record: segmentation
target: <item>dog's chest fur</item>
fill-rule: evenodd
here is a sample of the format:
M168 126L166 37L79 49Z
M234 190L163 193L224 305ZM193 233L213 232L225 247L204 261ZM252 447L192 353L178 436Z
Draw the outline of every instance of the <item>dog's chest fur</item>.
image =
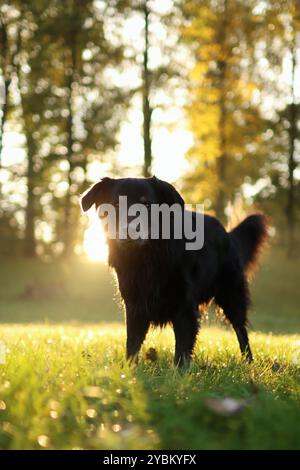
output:
M148 320L154 324L163 325L171 321L180 300L177 293L181 291L181 297L184 297L181 271L167 261L168 254L164 250L152 251L141 250L137 253L124 253L123 256L114 256L113 252L110 257L110 264L115 269L118 279L119 289L126 306L134 306L137 315L142 315L148 318Z

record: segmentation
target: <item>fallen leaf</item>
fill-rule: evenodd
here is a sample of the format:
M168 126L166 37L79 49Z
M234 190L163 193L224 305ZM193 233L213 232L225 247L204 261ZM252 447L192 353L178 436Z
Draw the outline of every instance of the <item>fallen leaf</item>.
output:
M212 411L217 414L224 415L228 416L236 414L242 411L246 407L250 404L250 400L240 400L228 397L227 398L219 399L210 398L205 400L206 407Z
M273 363L271 368L272 372L276 373L277 372L283 372L285 370L285 366L284 366L280 364L276 361L273 362L275 363Z
M158 357L156 349L151 347L146 352L145 356L146 360L152 361L153 362L157 361Z

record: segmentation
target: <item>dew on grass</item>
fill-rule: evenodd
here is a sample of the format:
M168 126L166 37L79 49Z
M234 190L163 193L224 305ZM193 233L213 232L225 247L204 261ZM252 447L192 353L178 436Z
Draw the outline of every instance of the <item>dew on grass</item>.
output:
M53 399L50 399L48 403L48 407L52 410L58 410L59 406L60 408L60 403L57 401Z
M6 409L6 403L2 400L0 400L0 411L5 411Z
M296 352L298 353L292 355L291 360L294 365L296 365L300 364L300 352Z
M120 424L116 424L112 426L112 430L117 433L118 431L119 433L122 429L122 426Z
M44 448L48 447L50 443L49 437L46 435L40 435L39 437L38 435L37 441L40 446Z
M86 414L89 418L94 419L97 415L97 411L95 409L89 408L91 409L87 409Z

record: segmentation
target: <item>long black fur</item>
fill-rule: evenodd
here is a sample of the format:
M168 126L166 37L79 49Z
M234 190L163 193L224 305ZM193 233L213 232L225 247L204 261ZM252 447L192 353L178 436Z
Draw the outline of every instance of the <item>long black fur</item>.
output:
M213 299L222 310L236 332L242 354L251 362L252 357L247 330L247 316L250 300L247 272L256 264L258 254L267 236L267 225L264 216L256 214L247 218L231 232L227 232L217 219L208 215L204 215L204 245L201 250L187 251L185 247L185 240L150 240L146 243L141 244L133 242L121 243L115 240L109 240L109 263L116 271L120 292L125 304L127 332L127 359L136 358L150 325L164 326L169 323L173 326L176 344L174 363L181 366L190 360L199 328L199 307ZM184 201L174 187L154 177L145 179L141 178L104 179L95 185L83 195L81 202L84 212L94 204L98 207L102 203L115 203L120 195L126 195L130 204L146 200L151 203L168 204L178 203L183 207Z

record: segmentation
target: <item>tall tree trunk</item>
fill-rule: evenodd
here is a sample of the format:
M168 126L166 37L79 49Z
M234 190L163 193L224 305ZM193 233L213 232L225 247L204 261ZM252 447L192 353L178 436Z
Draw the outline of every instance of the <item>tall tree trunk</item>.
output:
M67 133L67 138L68 160L69 166L67 174L68 189L66 194L65 201L65 209L64 232L63 238L64 248L64 255L69 256L72 251L72 222L71 218L72 212L72 182L73 160L73 146L74 142L73 133L73 124L72 95L73 95L71 86L72 78L71 79L68 87L69 91L69 99L68 108L69 112L66 129Z
M75 10L76 2L71 1L72 16L74 16L74 21L72 34L70 36L68 45L69 53L68 75L67 79L68 99L68 116L66 125L67 139L67 153L69 166L67 176L68 188L65 199L65 214L63 239L64 247L64 256L68 256L73 252L72 221L72 176L74 168L74 112L73 108L74 104L73 90L73 86L76 80L76 71L77 63L76 59L77 47L77 37L76 16L77 8Z
M219 138L219 152L220 152L217 163L218 181L219 187L216 202L216 214L218 218L224 221L225 216L226 196L225 186L226 184L226 169L228 157L227 152L226 123L227 119L226 98L227 59L226 48L227 22L228 8L227 0L224 0L224 13L220 37L220 45L223 51L223 56L221 60L219 60L218 67L220 76L219 77L220 96L219 103L219 122L218 126Z
M0 126L0 173L1 173L3 157L3 141L5 124L7 119L8 105L8 96L9 86L11 81L9 78L8 80L4 80L4 85L3 96L0 96L0 103L2 106L2 114ZM1 180L0 181L0 198L2 193L2 189Z
M9 88L11 81L10 79L5 79L4 81L4 85L3 96L0 96L0 101L2 114L0 126L0 170L1 168L3 147L3 145L4 127L6 122L8 109L8 98Z
M2 76L4 88L3 90L1 86L0 94L1 92L0 101L1 108L2 113L0 127L0 171L1 173L2 163L3 141L5 122L6 122L8 106L8 92L11 81L11 78L7 76L7 72L8 58L7 56L8 52L8 48L7 31L4 22L0 18L0 35L1 47L3 54L1 57L1 62ZM2 192L1 181L0 182L0 197Z
M151 118L152 112L150 102L150 76L148 64L149 44L149 12L147 0L144 0L143 10L144 16L144 43L143 66L143 82L142 86L143 96L143 130L144 152L144 161L143 174L145 178L151 176L152 154L151 129Z
M24 248L24 252L25 256L30 257L35 257L36 255L35 221L36 210L35 203L35 197L34 193L35 185L34 157L34 149L35 145L30 133L25 131L27 143L27 170L26 174L27 180L27 197L25 213L25 229ZM26 125L26 118L25 120L25 127Z
M226 119L227 119L225 90L226 62L224 61L220 66L221 70L220 85L221 89L220 90L221 95L220 97L219 110L220 114L219 119L219 144L220 154L217 161L218 182L219 186L216 203L216 215L220 220L224 220L224 214L226 202L226 194L225 190L226 180L227 149L226 148L227 144L226 139Z
M292 59L291 86L291 101L289 119L289 146L288 169L288 185L287 204L286 211L288 231L288 256L293 256L294 252L295 236L295 191L294 172L296 167L295 156L295 146L297 135L297 109L295 93L295 74L297 65L296 62L296 55L297 51L295 33L294 36L293 46L291 51Z
M21 48L21 31L19 28L18 33L17 44L15 52L12 58L12 64L13 64L18 78L18 82L20 97L20 105L22 112L24 127L24 132L26 140L27 158L27 168L26 172L27 188L25 214L25 223L24 246L24 255L28 257L36 257L36 252L35 220L36 218L36 198L34 192L36 184L36 173L34 169L36 149L35 141L32 135L32 119L30 104L26 102L26 96L23 95L22 88L22 73L20 63L14 61Z

